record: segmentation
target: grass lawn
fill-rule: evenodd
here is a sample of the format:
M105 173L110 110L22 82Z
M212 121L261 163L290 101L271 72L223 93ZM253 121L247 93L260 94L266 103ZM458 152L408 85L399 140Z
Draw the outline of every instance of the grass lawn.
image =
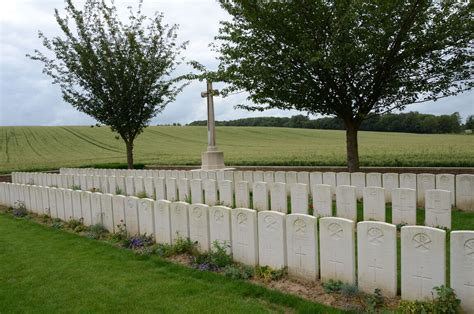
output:
M232 280L217 274L191 269L165 261L157 257L141 257L127 250L118 248L106 243L90 239L21 219L16 219L9 215L0 213L0 313L14 313L37 312L45 313L68 312L94 313L99 312L180 312L210 313L237 312L249 313L270 312L309 312L338 313L338 310L306 301L298 297L284 294L242 281Z

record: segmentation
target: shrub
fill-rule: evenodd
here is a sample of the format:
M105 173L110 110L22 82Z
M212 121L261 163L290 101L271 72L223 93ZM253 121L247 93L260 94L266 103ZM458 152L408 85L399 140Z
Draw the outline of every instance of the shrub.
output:
M357 295L359 291L358 287L356 285L348 284L342 284L340 291L343 296L348 297L352 297Z
M123 241L127 239L128 237L128 235L126 229L126 224L123 223L123 219L119 222L121 223L116 226L116 232L112 234L111 239L117 241Z
M224 275L227 277L234 279L242 279L246 280L251 278L254 276L254 272L255 272L253 267L245 265L226 265L224 269Z
M401 301L399 307L397 311L397 313L409 313L413 314L424 313L433 313L433 304L432 302L410 301Z
M153 239L151 235L149 236L145 234L143 235L136 234L138 235L128 237L124 240L123 245L124 247L132 249L136 249L151 246L153 243Z
M104 238L107 233L108 235L108 231L102 224L98 223L93 225L88 228L87 229L87 235L89 238L96 239L100 239Z
M173 255L173 246L169 244L157 244L155 251L156 254L161 257L169 257Z
M329 281L322 283L323 288L326 293L332 293L339 292L341 289L343 284L340 280L336 281L332 279L329 280Z
M275 270L268 266L257 266L255 273L256 273L256 276L262 278L264 281L279 280L285 276L286 272L286 268Z
M16 201L18 202L15 202L12 212L13 216L21 218L27 216L28 213L24 202L20 201Z
M437 292L437 296L434 300L434 311L437 313L457 313L459 306L461 302L456 296L454 289L442 285L442 286L432 288Z
M176 240L176 242L173 246L173 255L182 254L184 254L197 255L196 250L196 243L193 242L188 238L185 239L180 237Z
M81 190L81 186L79 185L74 184L69 188L72 190Z
M52 227L55 229L63 229L64 225L64 223L58 218L54 218L52 221Z
M86 230L87 228L83 223L83 218L81 218L77 220L76 219L72 219L67 222L67 227L71 229L75 232L82 232Z
M143 198L147 198L149 196L145 193L147 192L141 192L137 193L136 197L137 197L141 199Z
M116 186L115 190L115 194L118 195L124 195L123 191L120 187Z
M210 262L220 268L224 267L233 263L233 260L232 255L228 254L227 249L231 246L226 242L225 241L222 245L217 241L212 242L212 247L209 253L209 256Z
M377 308L381 307L384 303L384 298L382 294L380 289L376 288L373 294L371 295L366 296L365 301L366 308L368 312L372 313L376 311Z

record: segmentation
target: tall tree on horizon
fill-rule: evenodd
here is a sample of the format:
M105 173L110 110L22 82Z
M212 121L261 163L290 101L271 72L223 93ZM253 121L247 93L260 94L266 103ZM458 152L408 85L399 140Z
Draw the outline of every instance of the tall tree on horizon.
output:
M186 48L187 42L178 43L176 37L177 25L169 26L163 23L163 14L156 13L152 18L147 18L142 12L142 0L134 13L131 7L127 25L120 20L112 0L110 5L101 0L87 0L82 11L75 7L72 0L66 0L65 17L60 16L59 11L55 8L55 18L62 32L62 37L58 36L49 40L40 30L39 35L43 45L54 56L50 58L38 50L32 55L26 56L44 63L44 73L52 77L53 83L60 86L63 99L77 109L96 119L99 123L107 125L123 139L126 147L128 168L133 168L133 156L134 140L149 124L151 119L164 110L167 104L173 101L186 84L178 84L185 76L172 77L172 73L182 59L178 56Z
M409 104L427 101L458 94L473 87L474 63L474 35L473 2L413 0L371 0L367 1L331 0L256 1L248 0L219 0L221 5L231 16L232 20L222 22L215 48L220 55L219 73L221 79L230 85L222 93L227 94L242 90L247 91L252 105L240 104L239 108L262 111L273 108L288 110L294 109L313 114L332 115L340 118L344 123L346 132L347 164L350 172L359 170L358 131L362 121L372 116L403 109Z

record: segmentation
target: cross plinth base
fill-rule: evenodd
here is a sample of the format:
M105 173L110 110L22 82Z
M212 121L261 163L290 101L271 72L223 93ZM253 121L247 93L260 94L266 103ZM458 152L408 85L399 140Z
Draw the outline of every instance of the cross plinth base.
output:
M222 151L218 151L216 147L216 150L212 150L208 149L208 151L202 153L202 165L201 170L217 170L224 169L226 168L224 164L224 154Z

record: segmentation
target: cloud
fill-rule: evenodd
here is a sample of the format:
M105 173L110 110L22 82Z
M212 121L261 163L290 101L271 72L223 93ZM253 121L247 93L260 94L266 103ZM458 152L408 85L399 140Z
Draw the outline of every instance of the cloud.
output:
M49 37L60 34L54 16L54 8L58 8L61 12L64 7L64 0L16 0L3 2L0 14L0 125L88 125L96 123L91 117L79 112L63 101L59 88L51 83L51 79L42 73L42 65L25 57L26 54L42 48L37 32L41 30ZM217 68L216 54L209 47L219 29L219 21L229 19L227 14L215 0L144 0L143 12L150 16L156 11L164 12L164 21L169 24L179 24L178 38L182 41L189 40L189 46L183 55L188 59L197 60L211 69ZM152 124L160 124L178 122L183 124L196 120L206 120L206 101L199 95L205 88L204 82L193 82L160 114L152 120ZM450 114L458 110L464 117L474 113L474 91L435 102L408 106L407 110L438 114ZM246 96L244 92L227 98L215 97L216 120L227 120L255 116L290 116L299 113L296 111L271 110L264 112L250 112L234 109L235 105L245 100ZM117 0L116 4L122 17L127 18L127 6L136 6L137 1L123 1ZM84 1L74 1L80 7ZM178 71L190 70L183 66ZM221 84L216 84L216 88L222 88Z

